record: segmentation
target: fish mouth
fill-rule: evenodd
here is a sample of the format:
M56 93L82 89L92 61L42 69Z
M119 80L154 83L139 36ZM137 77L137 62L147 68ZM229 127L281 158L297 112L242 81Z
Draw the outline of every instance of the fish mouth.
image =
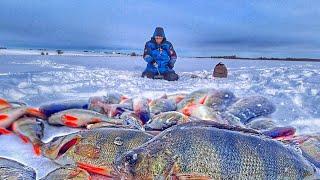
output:
M47 143L43 146L43 154L44 156L50 158L48 159L56 160L63 156L66 153L73 147L79 143L81 139L81 136L79 135L72 135L74 136L59 137L55 137L51 142Z
M126 154L115 159L114 163L113 164L113 168L115 175L115 177L117 177L121 179L134 179L133 176L135 173L133 169L134 169L133 167L137 161L137 156L138 154L132 151L131 151Z
M66 143L62 145L62 146L59 150L56 158L58 159L60 157L64 154L71 148L77 144L79 139L77 138L73 138L75 139L72 139Z

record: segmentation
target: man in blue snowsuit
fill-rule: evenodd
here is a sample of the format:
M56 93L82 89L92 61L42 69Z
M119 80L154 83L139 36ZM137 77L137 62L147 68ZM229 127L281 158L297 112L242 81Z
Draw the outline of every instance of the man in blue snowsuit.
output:
M148 41L145 45L144 53L143 56L144 60L148 63L146 68L144 72L142 73L142 77L153 78L158 75L162 75L164 79L170 81L174 81L178 80L179 76L177 75L173 69L174 65L176 61L177 57L175 50L173 48L172 44L168 41L167 41L165 36L164 29L161 27L157 27L150 41Z

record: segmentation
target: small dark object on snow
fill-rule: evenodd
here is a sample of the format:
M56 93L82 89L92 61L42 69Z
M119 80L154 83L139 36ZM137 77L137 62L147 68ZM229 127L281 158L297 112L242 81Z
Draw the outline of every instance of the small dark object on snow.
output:
M63 51L61 50L56 50L57 54L59 55L63 54Z
M163 79L169 81L176 81L180 78L179 77L175 72L170 72L163 74L154 75L153 73L149 72L144 72L142 75L142 77L144 77L152 79Z
M219 62L215 67L214 69L213 76L213 77L226 78L228 74L227 68L226 67L223 63Z

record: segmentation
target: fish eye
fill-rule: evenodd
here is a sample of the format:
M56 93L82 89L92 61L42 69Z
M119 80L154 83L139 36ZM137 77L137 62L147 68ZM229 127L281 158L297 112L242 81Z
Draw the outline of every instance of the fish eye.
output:
M127 162L131 165L137 164L136 163L138 159L138 154L136 153L131 153L133 154L128 154L130 155L126 156L126 162Z

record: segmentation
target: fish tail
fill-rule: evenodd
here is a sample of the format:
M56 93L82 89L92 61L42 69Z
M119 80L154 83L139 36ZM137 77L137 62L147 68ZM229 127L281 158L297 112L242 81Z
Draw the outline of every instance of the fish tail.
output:
M7 128L1 128L0 126L0 135L8 135L12 133L12 132L6 129Z
M11 105L7 100L0 98L0 107L4 108L8 108L12 106Z
M36 108L27 108L27 110L26 111L28 115L29 113L29 115L37 117L42 119L46 119L46 115L38 109Z

